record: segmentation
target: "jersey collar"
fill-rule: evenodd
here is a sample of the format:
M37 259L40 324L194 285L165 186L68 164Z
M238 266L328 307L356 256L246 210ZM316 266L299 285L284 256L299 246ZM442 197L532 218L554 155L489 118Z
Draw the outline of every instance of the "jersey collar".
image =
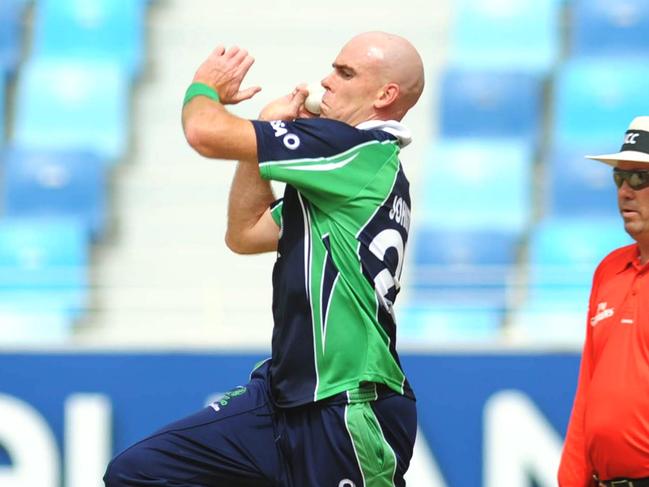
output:
M400 147L406 147L412 140L412 134L410 130L402 124L394 120L383 121L381 120L371 120L360 123L355 127L362 130L380 130L389 133L397 138Z

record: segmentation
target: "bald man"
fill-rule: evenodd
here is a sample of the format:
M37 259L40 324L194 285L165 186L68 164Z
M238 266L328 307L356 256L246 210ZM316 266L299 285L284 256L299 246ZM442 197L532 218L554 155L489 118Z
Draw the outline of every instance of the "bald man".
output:
M399 159L400 150L411 141L410 131L399 122L422 94L424 82L423 64L415 48L404 38L378 31L357 35L346 44L333 62L333 71L321 82L325 90L319 117L305 111L306 90L303 86L264 107L257 121L241 119L228 112L224 107L253 97L260 87L241 89L241 83L254 61L244 49L218 47L198 69L184 99L183 126L189 145L206 157L239 161L230 192L226 243L236 253L278 252L273 275L273 332L271 358L256 366L247 385L237 387L206 409L167 427L115 457L104 478L107 486L211 486L364 487L405 486L404 476L412 455L417 424L414 394L401 367L396 348L396 322L393 307L397 295L410 222L409 184ZM286 182L283 197L276 200L270 185L271 180Z

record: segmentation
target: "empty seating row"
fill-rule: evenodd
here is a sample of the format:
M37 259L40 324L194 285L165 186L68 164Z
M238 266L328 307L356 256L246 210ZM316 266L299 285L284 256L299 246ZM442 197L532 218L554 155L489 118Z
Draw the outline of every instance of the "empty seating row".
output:
M88 306L88 267L89 249L86 231L78 220L65 218L29 219L2 218L0 222L0 332L3 342L48 341L64 341L68 336L70 326Z
M649 105L649 96L641 86L649 71L637 58L649 54L647 0L622 0L618 2L575 0L460 0L456 5L447 66L442 71L439 96L439 132L425 169L422 218L413 244L415 265L410 277L409 303L402 311L406 337L467 340L502 337L505 331L511 336L541 342L563 340L574 343L581 339L592 273L600 259L611 250L630 241L622 229L616 209L616 196L610 168L585 159L583 155L618 147L620 128Z
M92 152L113 165L126 155L129 141L129 120L130 84L117 64L111 62L41 59L26 61L17 80L15 117L12 143L20 147L36 148L44 150L82 150Z
M454 3L455 11L454 21L451 28L448 64L452 66L473 69L509 70L513 67L519 71L545 73L553 67L560 54L561 0L461 0Z
M141 0L37 0L35 7L33 50L32 58L42 60L74 60L82 63L102 61L117 65L121 71L131 77L137 77L141 71L143 63L146 2Z
M455 11L454 21L451 30L448 63L452 66L475 69L510 69L514 67L520 71L546 73L552 70L565 53L574 58L579 57L606 56L618 58L643 56L649 55L649 0L460 0L454 3ZM567 40L563 40L564 23L568 28Z
M107 172L105 164L94 154L76 151L50 151L19 149L6 150L3 158L1 191L3 215L9 217L69 218L78 220L85 232L87 239L97 241L103 236L107 217Z
M525 142L514 139L502 139L455 138L439 140L432 149L430 158L425 163L426 170L423 184L426 189L423 199L425 209L419 222L426 227L443 228L484 228L508 231L517 233L523 231L530 221L532 208L531 183L533 152Z
M511 323L514 337L535 343L581 343L584 336L584 328L593 273L599 262L614 249L632 242L629 236L625 234L619 218L548 218L534 228L530 243L528 265L528 283L523 301L512 314Z
M498 339L502 336L505 319L510 324L513 337L537 343L573 343L582 338L592 275L599 261L613 249L632 242L622 230L620 220L613 218L547 218L533 228L529 236L528 255L521 270L517 264L524 236L488 230L421 230L415 245L415 267L410 276L411 287L408 304L403 311L404 332L407 336L464 340Z
M649 68L646 64L606 59L581 59L568 60L557 68L554 83L554 95L550 103L552 116L550 137L558 147L601 144L616 145L619 127L624 127L644 107L649 107L649 93L644 88L644 80L649 79ZM439 137L517 137L529 142L536 148L544 119L544 80L535 74L513 71L487 69L477 70L449 68L442 73L439 100Z
M88 263L91 246L105 234L107 220L108 176L111 167L127 155L130 135L129 119L130 89L144 67L145 16L147 4L145 0L3 0L0 4L0 94L6 80L16 84L13 117L5 149L0 146L2 217L0 221L0 335L3 341L65 340L69 335L71 325L83 317L89 304ZM32 6L31 39L24 39L25 14L28 6ZM4 97L0 97L0 113L4 116ZM0 135L6 131L0 118ZM27 40L31 49L24 49Z
M573 57L595 57L630 58L649 55L649 37L647 33L649 29L649 0L573 0L568 3L570 22L569 54Z

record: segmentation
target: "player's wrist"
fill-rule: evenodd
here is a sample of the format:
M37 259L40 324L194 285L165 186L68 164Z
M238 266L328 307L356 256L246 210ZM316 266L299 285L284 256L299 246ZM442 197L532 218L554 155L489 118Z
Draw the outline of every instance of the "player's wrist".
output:
M211 99L219 103L221 102L221 98L217 90L205 83L199 81L195 81L190 84L185 93L183 103L183 107L188 103L194 98L198 96L203 96Z

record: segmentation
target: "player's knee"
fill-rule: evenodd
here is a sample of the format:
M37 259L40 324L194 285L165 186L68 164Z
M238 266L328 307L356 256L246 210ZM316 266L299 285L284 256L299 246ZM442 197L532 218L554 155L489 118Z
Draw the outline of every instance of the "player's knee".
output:
M142 472L145 460L137 447L133 447L116 456L108 465L103 480L106 487L123 487L135 485L138 480L142 480L138 477Z

